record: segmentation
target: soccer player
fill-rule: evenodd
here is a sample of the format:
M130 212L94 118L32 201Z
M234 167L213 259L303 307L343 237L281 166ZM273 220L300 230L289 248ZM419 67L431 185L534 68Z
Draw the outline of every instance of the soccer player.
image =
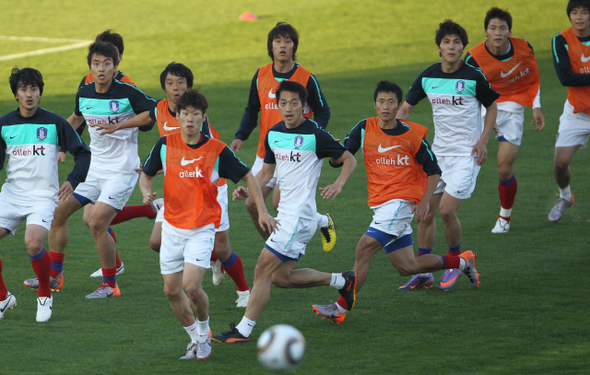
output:
M202 290L202 279L210 263L216 229L220 225L222 209L217 199L217 178L229 178L235 182L244 180L251 192L258 208L260 225L271 233L276 227L277 223L267 212L261 192L256 180L249 170L222 141L205 136L200 130L208 106L205 96L195 90L188 90L176 102L177 119L181 130L164 136L157 142L145 163L140 182L140 187L146 204L152 202L157 194L151 190L151 178L164 168L164 192L165 206L160 257L160 266L164 281L164 289L173 311L191 338L185 355L179 359L207 359L211 353L211 346L209 322L209 303L207 294Z
M570 186L571 174L570 163L577 150L586 147L590 133L590 58L590 0L570 0L566 8L572 27L554 36L552 44L554 66L558 77L562 85L568 87L568 95L561 117L555 145L554 162L554 175L560 192L558 200L548 215L549 222L558 222L563 217L565 210L575 202Z
M138 127L131 127L119 130L116 134L102 134L93 124L118 124L137 115L144 121L133 126L141 126L139 130L146 131L152 128L153 123L149 117L149 111L156 102L136 87L119 81L113 78L118 63L118 50L110 43L96 42L90 45L87 59L90 70L95 80L81 88L77 93L75 110L68 120L75 129L85 120L89 125L90 143L92 154L90 167L86 181L78 186L73 194L74 198L60 203L56 210L49 236L49 244L53 259L61 257L62 263L68 238L67 219L76 211L89 203L95 204L85 221L92 233L101 262L103 283L86 298L104 298L121 295L120 290L117 284L116 245L108 230L110 224L118 211L123 208L131 194L139 176L135 171L140 165L137 149ZM63 285L63 270L52 268L51 277L59 281L59 286Z
M525 40L511 36L512 16L508 11L493 6L487 13L484 22L485 35L487 39L469 50L465 58L466 63L476 68L480 68L490 83L493 89L500 93L496 123L496 137L499 143L497 160L499 181L498 188L501 206L500 212L492 233L506 233L510 231L510 218L517 191L517 182L513 169L522 139L525 107L533 108L533 119L532 124L538 130L544 129L545 121L541 108L540 97L540 84L539 73L532 46Z
M421 73L413 83L397 116L398 119L407 119L418 102L427 97L432 106L435 133L432 148L442 172L441 178L431 200L430 209L426 217L419 223L418 238L418 256L431 254L436 232L435 214L438 208L443 221L449 255L461 255L462 228L458 218L458 211L463 200L468 199L475 189L476 179L482 164L487 160L487 144L496 121L498 93L493 90L483 74L460 60L469 38L464 28L449 19L439 25L435 39L442 62L433 65ZM431 273L414 275L402 289L414 289L433 286L433 278ZM462 273L460 269L454 268L445 271L437 287L443 290L451 288ZM481 110L482 105L487 109L485 119L482 119Z
M218 190L218 201L222 209L220 226L216 230L214 249L212 255L213 285L220 285L225 275L222 270L222 266L236 284L238 297L236 301L237 307L246 307L250 294L250 290L245 277L241 258L231 250L229 238L228 193L228 187L225 179L219 178L216 183ZM161 88L166 92L167 98L158 101L156 106L150 112L150 116L157 124L161 137L180 131L180 125L176 117L177 113L177 102L182 94L192 88L194 77L192 71L183 64L173 62L168 65L160 75ZM150 238L150 247L156 251L160 250L162 227L164 219L164 207L158 213ZM219 134L210 124L208 116L204 114L204 120L201 126L201 131L210 138L219 139Z
M283 120L270 129L265 138L265 155L263 167L256 176L259 186L265 186L276 173L277 183L280 187L280 197L277 220L280 224L277 231L270 235L257 261L252 292L243 318L237 326L231 325L232 330L213 336L213 341L226 343L247 342L251 340L251 334L256 322L270 299L271 285L282 288L304 288L320 286L331 286L337 288L346 301L346 310L353 309L356 297L355 290L357 278L355 271L329 274L311 269L293 269L305 251L306 245L316 232L317 228L316 188L321 173L322 159L328 157L334 165L344 165L335 183L320 189L323 199L334 198L340 194L344 185L356 167L356 158L315 122L303 116L307 95L305 87L299 83L284 79L276 90L276 102ZM242 187L234 191L233 198L246 199L252 193Z
M248 103L239 127L235 135L235 139L230 146L234 151L240 151L243 143L250 135L257 125L258 115L260 111L259 138L256 159L252 169L254 176L261 170L265 154L264 140L269 129L282 120L276 104L276 91L280 82L287 80L297 82L306 87L308 94L307 100L304 104L304 117L313 118L320 127L326 129L330 116L330 109L322 92L315 76L296 62L296 54L299 42L299 35L296 29L290 24L279 22L269 33L267 39L267 50L272 62L258 69L252 80ZM317 214L318 227L322 236L322 244L324 251L328 252L332 250L336 242L336 234L333 216L329 214L323 215ZM270 235L258 227L255 207L249 202L247 206L255 226L264 239ZM276 177L273 177L266 186L261 186L265 201L276 186ZM276 210L278 203L278 192L273 195L273 206Z
M18 103L18 109L0 118L0 170L7 159L6 169L7 177L0 193L0 239L9 236L14 236L19 225L26 219L25 243L35 273L39 281L36 320L40 322L48 321L52 315L53 305L53 298L50 288L50 258L43 246L48 235L58 202L64 202L68 200L79 183L85 180L90 162L90 151L68 122L62 117L39 107L44 86L43 77L38 70L31 68L18 69L14 67L9 78L10 87ZM60 147L73 154L75 162L74 168L60 188L56 159ZM2 263L0 260L0 319L4 317L5 312L16 305L16 297L7 291L2 275Z
M361 148L367 175L369 198L369 206L374 210L373 221L356 246L356 258L353 270L358 274L356 290L357 294L368 277L370 260L382 247L391 262L402 276L445 269L458 268L468 275L473 287L477 288L479 280L475 267L473 254L470 250L458 256L454 255L439 256L430 254L416 258L413 250L411 222L415 212L417 222L423 221L429 211L431 197L440 179L441 171L425 137L428 128L405 120L397 120L396 116L403 99L402 90L398 85L387 81L382 81L377 84L374 94L374 105L378 116L363 120L356 124L346 138L344 144L348 151L354 154ZM312 305L313 310L325 319L330 319L339 324L346 318L346 300L341 296L339 300L328 305Z

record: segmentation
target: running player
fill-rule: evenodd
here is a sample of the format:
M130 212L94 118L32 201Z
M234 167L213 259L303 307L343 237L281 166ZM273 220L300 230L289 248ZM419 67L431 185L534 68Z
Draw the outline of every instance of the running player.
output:
M487 39L469 50L465 59L466 63L476 68L480 68L494 89L502 95L498 100L498 113L496 123L496 137L499 143L497 160L499 181L498 188L501 206L500 213L491 233L506 233L510 231L510 224L511 214L517 191L517 182L513 169L522 139L525 107L533 108L533 119L532 123L538 131L544 128L545 120L541 109L540 96L540 85L539 72L532 47L526 40L511 36L512 16L508 11L493 6L487 13L484 22L484 28Z
M277 221L281 223L277 231L270 235L257 261L252 292L243 318L237 326L231 325L231 330L214 336L212 341L228 343L251 341L251 334L256 322L270 299L271 285L283 288L304 288L320 286L331 286L337 288L346 301L346 310L353 309L356 297L355 288L357 277L354 271L333 274L320 272L312 269L293 269L305 251L306 245L316 232L317 228L316 187L321 173L322 159L328 157L334 165L344 164L340 174L334 183L320 189L323 199L336 198L356 166L356 159L337 141L316 123L303 116L307 96L307 92L304 86L294 81L283 80L276 91L276 102L283 120L270 129L265 138L265 154L264 163L256 178L260 186L265 186L276 173L277 183L280 187L281 198L279 202ZM244 199L250 196L250 192L240 186L233 194L234 198Z
M315 76L296 62L296 54L299 42L299 35L296 29L290 24L279 22L269 33L267 39L267 50L272 62L260 68L253 77L247 106L234 140L230 146L234 151L240 151L243 143L250 135L257 125L258 113L260 112L259 137L256 160L251 170L255 176L262 168L265 152L264 142L266 134L271 127L282 120L276 104L276 89L281 81L286 80L297 82L306 87L308 94L308 98L304 105L304 117L313 118L320 127L326 129L330 116L330 110ZM318 227L322 236L322 243L324 251L328 252L332 250L336 242L336 234L333 216L329 214L323 215L317 214ZM264 239L270 235L257 226L256 207L246 204L257 229ZM273 177L266 186L261 187L265 201L276 186L276 177ZM273 206L276 210L278 204L278 192L273 195Z
M497 105L495 101L500 95L492 88L482 73L461 61L461 57L469 39L464 28L449 19L439 25L435 38L441 58L441 62L433 65L421 73L412 85L398 114L397 119L407 119L418 102L427 97L432 106L435 133L432 148L442 172L442 176L431 200L430 210L426 218L419 223L418 238L418 256L431 254L436 232L435 214L438 208L443 220L449 255L461 255L462 228L457 215L462 201L470 197L475 188L476 179L482 164L487 160L487 144L496 121ZM438 284L438 288L444 290L451 288L462 274L461 269L446 269ZM432 286L433 278L431 273L415 275L402 289L413 289ZM488 110L483 120L481 110L482 105Z
M356 124L346 138L344 144L348 151L354 154L361 148L366 169L369 195L369 205L374 211L373 219L367 231L361 238L356 248L356 258L353 270L358 274L356 291L358 292L368 277L370 260L382 247L391 262L402 276L445 269L458 268L468 275L473 287L477 288L479 280L475 267L473 254L470 250L458 256L454 255L437 256L430 254L416 258L413 250L411 222L415 213L417 222L423 221L429 211L431 197L440 179L441 171L425 137L427 129L421 125L404 120L397 120L396 116L403 97L401 88L396 84L386 81L380 81L374 93L374 105L378 116L366 119ZM346 300L341 296L339 300L328 305L312 305L313 310L325 319L330 319L339 324L346 318Z
M50 288L50 258L43 246L49 232L58 201L63 202L68 200L79 183L85 180L90 162L90 151L68 122L62 117L39 107L44 86L43 77L38 70L31 68L18 69L14 67L9 78L10 87L19 105L18 109L0 118L0 170L7 159L6 169L7 177L0 193L0 239L9 236L14 236L19 225L26 219L25 243L35 273L39 281L36 320L41 323L50 320L53 308L53 298ZM75 166L60 189L56 160L60 147L74 155ZM0 319L4 317L5 312L16 305L16 297L7 291L2 275L2 263L0 260Z
M229 238L228 193L228 187L225 179L219 178L216 183L218 190L218 201L222 209L221 221L220 226L216 230L214 249L212 256L213 283L218 286L222 281L225 275L221 267L227 272L236 284L238 297L236 301L237 307L246 307L250 294L250 290L245 277L241 258L231 250ZM177 111L177 102L182 94L193 87L194 76L190 69L181 63L170 63L159 76L162 89L166 92L167 98L158 101L156 106L150 112L150 116L157 124L161 137L180 131L180 125L176 117ZM160 251L162 224L164 220L164 207L158 213L150 238L150 247L156 251ZM206 114L200 130L210 138L219 139L219 134L210 124L208 116Z
M589 0L569 0L567 7L567 11L572 27L554 36L552 44L554 66L558 77L562 85L568 87L568 95L561 117L555 145L554 162L554 174L560 192L558 200L548 215L549 222L558 222L563 217L565 210L575 202L570 186L571 174L570 163L577 150L586 147L590 133L590 57L590 4Z
M157 193L151 191L151 178L164 168L164 191L165 207L160 256L160 266L164 281L164 289L173 311L191 338L185 355L179 359L207 359L211 353L211 346L209 322L209 303L207 294L202 290L202 282L206 269L210 267L210 260L216 229L220 224L222 210L218 201L216 179L229 178L236 183L243 178L252 194L259 212L260 225L271 232L276 228L276 222L267 212L258 183L249 170L222 141L205 136L200 130L208 106L205 96L195 90L188 90L176 102L176 113L181 130L162 137L156 144L146 161L140 181L140 187L146 204L153 201Z

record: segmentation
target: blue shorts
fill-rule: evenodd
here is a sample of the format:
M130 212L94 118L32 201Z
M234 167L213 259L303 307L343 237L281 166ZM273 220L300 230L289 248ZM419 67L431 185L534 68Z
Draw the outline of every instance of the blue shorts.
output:
M405 234L398 238L398 237L391 235L379 230L372 227L369 227L365 234L366 235L378 241L384 249L386 254L387 254L405 247L413 245L412 234Z

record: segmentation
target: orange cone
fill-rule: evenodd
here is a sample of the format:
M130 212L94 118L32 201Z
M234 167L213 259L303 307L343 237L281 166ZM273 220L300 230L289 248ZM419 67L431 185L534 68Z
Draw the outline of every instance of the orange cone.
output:
M239 16L239 20L242 21L254 21L258 20L258 16L257 18L252 12L245 12Z

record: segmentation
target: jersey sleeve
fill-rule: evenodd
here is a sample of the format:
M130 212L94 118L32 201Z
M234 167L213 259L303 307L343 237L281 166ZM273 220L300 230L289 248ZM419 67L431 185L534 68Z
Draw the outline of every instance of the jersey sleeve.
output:
M150 118L154 121L157 121L157 107L158 103L163 99L159 99L161 100L156 101L155 105L150 109L149 114Z
M89 149L71 125L63 118L59 116L56 122L56 126L58 134L58 139L60 150L67 151L74 156L74 168L67 178L74 189L81 182L85 181L90 164L91 154Z
M79 96L79 89L78 91L75 98L75 105L74 114L78 116L82 116L83 115L80 110L79 107L79 101L80 103Z
M238 183L250 170L235 154L227 145L222 151L219 156L219 173L220 177L224 178L229 179L235 183Z
M276 164L276 160L274 152L270 147L269 143L268 142L268 133L270 133L270 131L266 134L264 145L265 143L265 152L264 163L269 164Z
M321 89L319 83L314 75L310 75L306 88L308 93L308 97L307 101L313 111L313 118L316 123L322 128L326 128L331 115L330 109Z
M500 94L493 89L487 79L481 71L476 69L477 74L476 89L476 97L484 107L488 108L491 105L500 97Z
M437 174L442 175L442 172L439 166L435 155L432 151L430 146L425 137L424 139L423 137L421 145L418 151L415 156L416 160L422 167L427 176L435 175Z
M566 39L560 34L555 35L552 41L553 61L555 70L559 80L563 86L570 86L574 87L581 86L586 86L590 85L590 74L586 74L576 73L572 71L569 58Z
M476 69L480 68L479 67L479 65L473 56L468 52L467 53L465 57L464 62L469 65Z
M258 115L260 111L261 106L260 101L258 94L258 88L257 86L259 69L255 74L252 80L249 95L247 106L244 113L242 118L238 129L234 137L243 141L248 139L253 130L256 128L258 121Z
M356 124L351 130L346 137L344 141L344 147L350 152L354 155L360 148L362 144L362 132L366 127L366 118Z
M328 132L321 128L317 127L314 133L316 140L316 154L320 159L330 157L335 159L339 159L343 155L346 150L346 148L339 142Z
M157 141L149 155L146 160L143 166L143 172L147 175L152 177L156 175L158 171L163 168L163 163L161 157L161 150L164 145L166 145L166 136L163 136Z
M405 101L409 104L413 106L417 105L419 102L427 96L422 86L422 82L423 72L416 79L408 91Z

